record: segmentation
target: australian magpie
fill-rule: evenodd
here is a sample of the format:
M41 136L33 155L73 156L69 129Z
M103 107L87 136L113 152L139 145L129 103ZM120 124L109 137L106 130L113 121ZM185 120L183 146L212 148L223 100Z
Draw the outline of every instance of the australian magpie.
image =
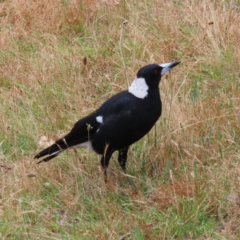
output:
M161 64L152 64L142 67L138 72L136 78L127 90L119 93L110 98L97 109L89 115L76 122L71 131L66 135L47 148L43 150L34 157L36 159L46 156L48 156L37 163L49 161L65 150L72 147L83 147L94 150L98 154L102 154L101 163L105 176L105 181L107 178L106 171L113 152L117 151L119 152L118 161L125 174L127 173L126 168L127 155L129 148L129 146L140 139L149 132L161 115L162 107L159 90L159 84L162 76L168 71L180 63L179 61Z

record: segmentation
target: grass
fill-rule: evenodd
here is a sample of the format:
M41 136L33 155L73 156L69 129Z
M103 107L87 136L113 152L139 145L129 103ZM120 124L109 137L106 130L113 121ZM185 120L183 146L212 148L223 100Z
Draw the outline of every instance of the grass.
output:
M179 1L90 1L86 0L25 2L18 0L0 1L0 190L0 239L214 239L239 239L240 210L238 198L228 198L239 194L240 164L240 123L239 64L240 60L239 1L216 1L212 0L194 1L187 0ZM111 161L108 172L110 182L105 186L99 156L86 150L75 152L70 150L46 164L36 165L33 158L36 153L69 131L77 120L89 113L111 96L128 87L140 67L149 63L162 63L181 59L181 64L162 79L160 88L163 104L162 116L150 133L131 147L127 167L136 187L130 187L118 164L116 154Z

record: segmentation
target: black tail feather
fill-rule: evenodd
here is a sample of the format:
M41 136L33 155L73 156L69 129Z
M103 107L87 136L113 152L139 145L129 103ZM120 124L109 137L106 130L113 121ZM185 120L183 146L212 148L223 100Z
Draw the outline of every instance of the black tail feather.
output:
M86 131L83 132L82 136L78 134L81 133L82 128L84 127L84 131L85 129L86 127L85 120L80 126L78 121L78 125L75 124L74 128L74 132L73 130L62 138L57 141L53 144L47 148L38 153L34 158L34 159L38 159L47 156L47 157L38 162L38 164L44 161L45 162L46 162L52 159L65 150L69 148L87 141L92 137L90 133L90 137L87 131L85 132ZM80 128L79 130L77 129Z
M42 162L47 162L59 155L59 153L63 152L61 151L58 152L58 153L51 155L37 162L37 164L40 164Z
M63 139L59 139L58 141L47 148L38 153L34 158L35 159L36 159L49 155L48 157L43 159L44 160L39 161L38 164L44 161L45 162L46 162L57 156L60 153L65 150L69 147L65 139L66 138L61 138Z
M87 141L88 141L88 136L80 139L77 139L76 136L71 134L71 131L69 134L62 138L57 141L53 144L47 148L38 153L34 158L34 159L38 159L42 157L47 156L47 157L36 163L38 164L42 162L46 162L52 159L58 155L65 150L69 148L84 142Z

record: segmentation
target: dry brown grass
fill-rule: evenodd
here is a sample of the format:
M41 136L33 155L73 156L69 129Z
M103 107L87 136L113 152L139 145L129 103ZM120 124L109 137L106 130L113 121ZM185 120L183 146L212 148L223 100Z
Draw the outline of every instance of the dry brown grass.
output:
M64 31L67 26L75 26L83 24L82 21L86 22L92 20L96 14L98 7L97 1L93 1L85 0L81 1L61 2L54 0L48 1L44 0L40 2L38 1L34 1L28 2L20 0L13 0L11 1L5 1L1 3L1 7L0 11L2 19L2 23L10 27L10 31L6 29L4 33L10 37L19 38L24 38L29 36L29 34L33 34L40 33L45 34L49 33L60 34ZM1 42L6 43L3 36Z
M12 0L0 2L0 190L0 225L3 239L23 239L32 238L59 239L63 238L76 239L81 235L89 239L116 239L130 232L133 239L161 239L177 238L182 239L216 239L238 239L239 207L227 200L228 193L238 193L240 181L240 154L239 150L240 122L239 66L240 58L239 3L209 0L199 1L185 0L181 2L165 1L138 2L116 1L32 1ZM153 62L162 63L180 58L183 64L161 80L161 94L163 102L163 115L153 131L140 142L132 146L129 158L128 167L137 189L129 187L115 160L111 162L109 171L110 183L105 186L97 157L94 153L69 151L50 163L36 166L32 158L38 149L44 147L38 140L45 135L47 143L54 140L68 131L75 121L93 110L109 97L122 90L131 82L140 66ZM214 227L209 228L208 219L216 221ZM205 228L199 234L201 222ZM190 223L197 224L189 228ZM73 231L73 225L78 229Z

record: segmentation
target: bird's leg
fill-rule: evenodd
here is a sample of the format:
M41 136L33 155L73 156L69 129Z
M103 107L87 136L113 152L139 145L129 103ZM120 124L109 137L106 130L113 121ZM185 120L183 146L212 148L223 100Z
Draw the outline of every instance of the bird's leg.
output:
M129 146L120 150L119 151L118 160L119 164L121 167L124 173L127 174L126 164L127 160L127 155L129 147ZM129 184L135 188L136 188L136 187L132 179L128 176L127 176L129 183Z
M129 147L126 147L126 148L119 150L118 160L119 164L121 167L124 173L127 174L126 164L127 160L127 155Z
M103 169L104 173L104 180L106 184L107 182L107 170L109 163L109 161L111 157L113 152L107 152L102 156L101 161L101 165Z

